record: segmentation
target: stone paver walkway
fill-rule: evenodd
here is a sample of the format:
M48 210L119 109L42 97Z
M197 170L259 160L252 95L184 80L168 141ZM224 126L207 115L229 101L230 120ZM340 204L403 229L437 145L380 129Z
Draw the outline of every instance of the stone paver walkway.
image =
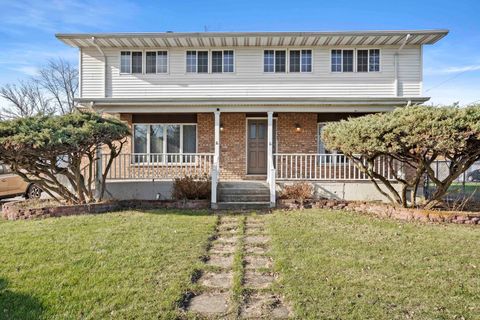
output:
M231 302L233 275L233 262L234 256L239 240L238 234L240 218L236 217L225 216L220 218L217 228L217 237L211 244L209 252L209 258L205 263L205 267L201 276L198 282L202 287L202 292L191 299L187 310L203 317L216 319L225 318L235 319L235 312Z
M213 319L282 319L292 317L292 313L285 303L284 299L273 290L272 285L277 279L273 271L273 261L269 255L270 249L270 238L267 234L265 226L264 217L258 216L249 216L245 218L237 216L222 216L217 227L216 239L211 243L208 259L198 283L201 287L200 292L189 301L187 310L204 318ZM240 302L234 296L234 281L236 277L242 280L241 284L237 281L236 287L241 289ZM235 261L242 261L240 269ZM243 261L239 260L236 255L243 257Z
M244 239L245 247L245 268L244 285L248 293L240 310L240 319L247 319L257 318L268 319L285 319L292 316L282 297L272 291L272 285L275 281L275 277L272 270L273 262L271 258L268 254L270 246L270 238L267 234L264 219L262 216L256 217L247 217L245 228L246 235Z

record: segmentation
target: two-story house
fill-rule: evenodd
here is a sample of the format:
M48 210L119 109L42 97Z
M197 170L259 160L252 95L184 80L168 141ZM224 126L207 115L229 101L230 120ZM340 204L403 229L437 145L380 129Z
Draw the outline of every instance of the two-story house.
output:
M212 176L212 206L227 207L232 201L244 206L274 205L276 188L291 181L310 181L315 184L318 195L350 199L375 199L381 197L364 176L343 155L325 149L320 137L324 123L375 112L387 112L397 107L423 103L429 99L422 95L422 45L433 44L446 35L448 30L409 30L403 31L306 32L125 33L97 34L57 34L57 38L71 46L79 48L80 95L77 100L80 105L105 113L117 115L131 126L132 135L124 152L116 161L109 176L109 191L112 197L150 199L169 197L173 177L206 174ZM380 162L377 170L391 170ZM246 180L250 182L231 183Z

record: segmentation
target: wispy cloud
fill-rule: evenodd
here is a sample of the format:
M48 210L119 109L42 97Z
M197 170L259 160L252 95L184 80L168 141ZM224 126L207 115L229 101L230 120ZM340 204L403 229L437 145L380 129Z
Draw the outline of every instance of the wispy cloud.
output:
M23 66L15 67L11 68L11 69L17 72L19 72L27 76L31 76L33 77L38 76L39 72L39 68L35 66L30 66L27 65Z
M456 66L450 66L435 68L426 68L425 70L425 74L428 75L440 75L444 74L445 75L459 73L469 72L480 71L480 64L472 64L474 65Z
M111 26L116 19L124 19L132 16L138 9L136 3L124 0L110 1L74 0L64 1L58 0L48 1L26 0L17 0L5 2L0 13L0 19L2 23L0 27L1 32L9 34L14 34L30 32L32 29L52 33L61 31L66 32L77 31L84 28L95 29L103 28Z

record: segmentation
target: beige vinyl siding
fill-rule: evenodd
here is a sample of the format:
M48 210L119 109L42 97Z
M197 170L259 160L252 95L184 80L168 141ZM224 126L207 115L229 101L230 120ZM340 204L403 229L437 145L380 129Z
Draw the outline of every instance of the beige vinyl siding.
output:
M421 47L406 49L402 50L399 56L399 89L400 95L407 96L414 96L421 95L422 85L422 62Z
M305 48L312 49L313 59L313 71L309 73L263 73L263 51L270 48L253 47L249 48L242 47L228 48L221 49L233 49L235 53L235 73L196 74L186 73L185 57L187 48L168 49L169 73L165 74L120 74L119 67L120 49L105 49L108 63L106 96L114 98L143 98L150 97L167 98L246 97L395 97L394 82L394 54L398 47L381 47L381 71L368 73L330 73L330 52L337 47ZM407 96L421 96L421 51L418 47L405 47L400 54L399 82L400 92ZM82 98L101 97L103 93L103 58L96 49L83 49L82 58Z
M104 67L103 56L96 50L82 49L81 56L82 54L81 60L82 64L81 69L81 79L80 83L82 87L81 88L82 97L100 98L104 97Z

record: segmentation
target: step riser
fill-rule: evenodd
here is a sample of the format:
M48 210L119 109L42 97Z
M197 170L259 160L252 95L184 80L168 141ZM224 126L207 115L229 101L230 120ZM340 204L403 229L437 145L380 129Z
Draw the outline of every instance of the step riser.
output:
M223 195L219 197L220 202L267 202L271 199L269 199L269 195Z
M261 189L268 189L268 185L266 183L262 182L257 182L250 181L246 182L219 182L218 187L222 189L256 189L254 190Z
M242 190L236 189L219 189L218 192L220 196L225 195L227 196L230 195L269 195L269 190L265 190L245 189L240 189Z

